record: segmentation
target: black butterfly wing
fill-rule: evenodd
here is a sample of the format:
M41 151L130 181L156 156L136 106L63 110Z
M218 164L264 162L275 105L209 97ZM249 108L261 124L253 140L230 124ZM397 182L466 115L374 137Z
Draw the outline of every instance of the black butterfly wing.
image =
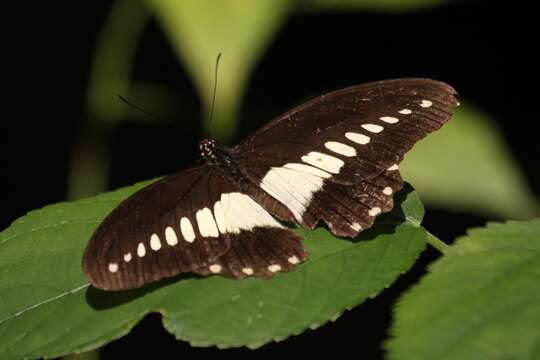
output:
M202 275L209 275L213 273L219 273L230 278L239 279L250 276L265 278L271 277L278 272L287 272L293 270L296 264L303 262L308 258L308 253L304 248L300 237L288 229L276 226L272 227L257 227L231 235L231 247L229 251L217 259L209 266L198 268L195 272Z
M215 259L226 252L230 246L229 240L217 231L215 222L208 207L210 194L207 185L210 177L214 176L213 172L207 165L190 169L160 180L140 190L123 202L109 214L94 233L86 249L83 259L83 270L93 285L103 289L120 289L131 288L182 272L190 271ZM205 226L199 227L197 217L201 220L206 220Z
M251 275L265 277L279 266L281 270L290 270L296 261L303 261L307 257L299 238L280 224L258 204L240 190L237 184L230 180L217 168L205 165L190 169L160 180L140 190L124 201L109 214L94 233L86 249L83 259L83 270L94 287L109 290L117 290L133 288L184 272L197 272L203 274L218 273L235 278ZM287 242L266 243L276 235ZM226 259L219 258L226 255Z
M269 202L260 196L262 192L257 187L247 183L242 185L242 190L237 189L231 193L222 188L225 180L214 176L210 181L210 188L215 190L211 194L220 194L219 198L213 198L215 218L221 218L223 225L220 229L230 240L230 249L209 265L198 268L194 272L204 275L216 273L232 278L238 279L250 276L266 278L271 277L277 272L284 271L291 271L297 264L306 260L308 255L302 244L301 238L274 219L259 202L263 200L266 206L272 209L273 202Z
M406 152L419 140L442 126L451 116L452 108L458 105L454 89L447 84L427 79L398 79L365 84L340 90L316 98L282 115L257 131L236 148L242 170L254 183L259 184L269 197L276 199L290 211L291 216L279 216L285 220L292 221L312 229L319 220L324 220L334 234L342 236L355 236L358 232L371 226L375 217L393 207L393 194L401 189L403 183L399 175L398 166Z

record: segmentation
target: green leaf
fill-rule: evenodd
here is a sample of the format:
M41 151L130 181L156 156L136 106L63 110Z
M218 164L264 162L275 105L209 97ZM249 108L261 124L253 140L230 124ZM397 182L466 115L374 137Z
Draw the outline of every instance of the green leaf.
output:
M406 156L400 167L402 176L414 185L424 201L427 205L454 209L458 211L466 210L503 218L529 218L540 214L540 207L537 200L530 190L522 174L499 132L493 125L487 116L466 106L461 106L450 121L441 129L419 142Z
M292 272L279 274L272 280L248 279L236 281L217 276L205 278L185 276L170 279L135 290L123 292L105 292L89 287L81 271L81 257L89 237L102 219L122 200L143 186L146 182L95 197L74 202L57 204L32 212L16 221L0 235L0 359L50 357L92 349L124 335L147 313L154 311L162 313L165 327L178 338L200 346L217 345L221 347L243 346L256 347L273 340L280 340L335 319L344 311L376 295L395 281L399 275L408 270L425 247L426 237L424 229L418 226L424 209L410 186L396 195L396 210L379 218L376 225L354 241L332 237L324 228L313 231L297 230L305 239L311 258Z
M147 0L148 5L153 9L176 50L178 57L182 59L197 88L206 110L203 116L205 120L211 106L214 82L214 66L218 53L222 53L219 72L214 117L212 124L212 133L218 138L225 141L235 135L238 119L238 111L249 76L260 56L284 20L292 3L286 0L259 1L243 0L202 1L197 0Z
M392 331L394 337L387 343L390 359L400 360L411 359L471 360L484 359L539 359L540 352L540 219L525 222L489 223L486 228L474 229L448 249L444 257L434 263L429 269L430 273L398 302L395 312L395 321Z
M112 4L107 18L103 25L96 43L88 85L87 100L88 120L92 126L101 123L114 123L124 118L128 106L118 100L118 95L128 96L130 85L130 75L132 70L139 37L147 23L148 13L142 4L128 0L115 0Z

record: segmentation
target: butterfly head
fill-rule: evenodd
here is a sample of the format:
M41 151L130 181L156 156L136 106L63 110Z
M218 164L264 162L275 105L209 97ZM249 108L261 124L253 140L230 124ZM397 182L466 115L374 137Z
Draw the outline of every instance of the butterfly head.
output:
M201 154L201 155L207 162L212 163L216 163L217 161L217 151L218 145L216 140L212 139L204 139L199 142L199 147Z

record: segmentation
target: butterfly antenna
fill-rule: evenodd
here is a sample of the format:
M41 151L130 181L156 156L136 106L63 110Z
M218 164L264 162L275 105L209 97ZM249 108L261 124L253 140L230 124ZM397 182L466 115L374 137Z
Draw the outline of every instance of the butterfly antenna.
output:
M217 82L218 74L219 62L221 57L221 53L218 53L215 64L214 81L213 93L212 98L211 106L208 120L207 133L207 137L211 136L210 135L211 124L212 122L215 104L217 88Z
M159 117L152 113L136 105L120 95L117 95L120 100L129 106L137 110L155 120L160 121L162 120ZM196 138L198 138L198 136L196 135L191 131L184 127L181 128L192 136Z
M137 110L154 119L159 121L160 120L159 117L154 114L153 114L142 108L127 100L127 99L120 95L118 95L118 97L121 101Z

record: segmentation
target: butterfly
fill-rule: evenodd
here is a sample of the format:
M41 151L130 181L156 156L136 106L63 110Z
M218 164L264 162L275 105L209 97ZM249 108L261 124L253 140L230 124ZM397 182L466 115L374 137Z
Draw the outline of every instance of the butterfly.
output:
M134 288L168 277L187 272L203 275L219 274L234 279L249 277L268 278L279 272L291 271L309 258L301 238L283 224L290 223L312 230L321 222L336 236L352 238L371 226L377 216L393 209L393 195L404 186L398 167L407 151L419 140L439 128L450 119L452 109L458 105L455 90L447 84L429 79L406 78L375 82L342 89L315 98L272 120L234 147L227 147L209 138L199 143L203 163L157 181L138 191L118 205L101 223L91 238L83 256L83 271L93 286L107 290L118 290Z

